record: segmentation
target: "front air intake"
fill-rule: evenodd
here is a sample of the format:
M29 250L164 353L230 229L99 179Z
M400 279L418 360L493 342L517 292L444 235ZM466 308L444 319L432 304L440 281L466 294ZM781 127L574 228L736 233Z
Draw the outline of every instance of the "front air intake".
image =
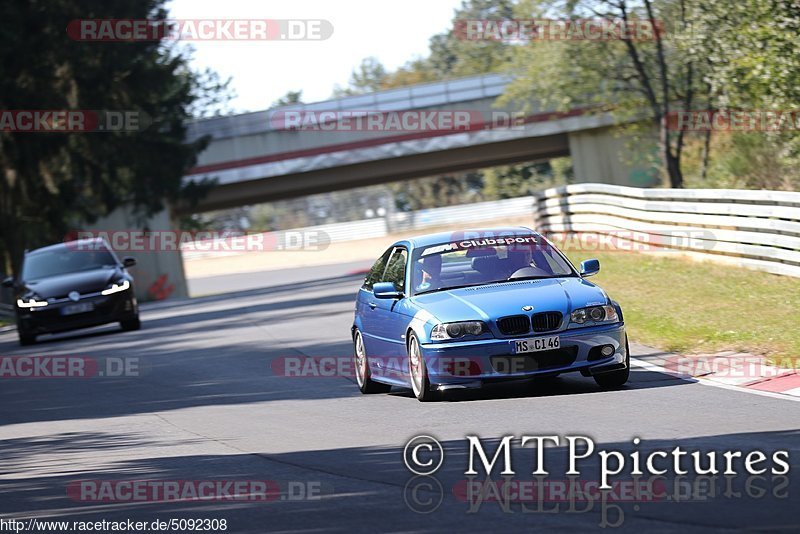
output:
M558 329L562 321L562 313L558 312L543 312L541 313L537 313L532 316L532 320L533 330L536 332L546 332Z
M516 315L512 316L504 317L497 320L497 325L500 331L505 335L520 335L529 332L530 328L530 324L528 316L522 315Z

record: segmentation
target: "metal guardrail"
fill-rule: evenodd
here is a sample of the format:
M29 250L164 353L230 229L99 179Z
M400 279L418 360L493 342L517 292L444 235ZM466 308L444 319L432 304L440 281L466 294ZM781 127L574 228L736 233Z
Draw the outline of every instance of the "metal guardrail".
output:
M702 189L642 189L602 184L575 184L546 190L536 194L536 226L541 231L553 234L572 234L591 233L612 235L617 240L639 250L673 250L694 257L787 276L800 277L800 192Z
M672 251L694 257L787 276L800 277L800 192L702 189L645 189L603 184L575 184L545 190L532 196L391 214L386 217L309 227L270 233L265 242L278 244L287 233L323 235L329 243L387 236L392 232L421 230L449 226L463 228L478 223L532 215L536 230L549 234L604 234L613 237L613 245L631 250ZM208 256L237 255L243 252L204 252L196 250L183 250L184 259L189 260Z
M530 216L532 207L530 196L516 198L407 212L397 212L384 217L356 221L306 227L274 232L266 232L262 241L269 244L280 244L298 235L315 236L315 242L322 240L332 243L387 236L392 232L422 230L450 225L462 227L473 223L496 220L506 217ZM222 251L206 251L202 243L197 246L186 244L182 245L182 254L185 261L209 257L235 256L248 253L236 250ZM289 250L288 246L280 250Z

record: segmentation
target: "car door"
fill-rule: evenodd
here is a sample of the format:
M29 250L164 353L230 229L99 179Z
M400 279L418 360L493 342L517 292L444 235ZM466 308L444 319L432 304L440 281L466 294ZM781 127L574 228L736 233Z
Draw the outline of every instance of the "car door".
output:
M375 262L367 275L359 293L356 304L356 315L360 317L362 336L367 355L371 357L379 355L380 340L379 332L381 327L378 315L375 311L379 299L376 299L372 291L373 285L382 280L389 258L395 247L389 247ZM375 366L378 362L377 358L372 358L371 365ZM380 365L379 369L384 368Z
M405 332L409 322L409 317L401 312L404 308L402 299L375 299L374 317L376 334L379 344L380 355L385 357L386 372L397 378L407 375L405 358L406 360ZM408 252L406 248L401 246L395 246L391 253L381 280L383 282L392 282L398 291L406 293L405 281L408 264Z

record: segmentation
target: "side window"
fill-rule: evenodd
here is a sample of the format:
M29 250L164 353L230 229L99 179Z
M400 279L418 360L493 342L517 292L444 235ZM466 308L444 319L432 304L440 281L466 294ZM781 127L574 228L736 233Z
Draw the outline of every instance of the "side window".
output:
M405 276L407 261L407 251L402 248L395 249L390 258L382 281L387 282L393 282L397 290L401 291L405 291Z
M381 278L383 274L389 257L393 249L389 249L376 261L367 275L364 283L362 287L367 290L371 290L374 283L381 281Z

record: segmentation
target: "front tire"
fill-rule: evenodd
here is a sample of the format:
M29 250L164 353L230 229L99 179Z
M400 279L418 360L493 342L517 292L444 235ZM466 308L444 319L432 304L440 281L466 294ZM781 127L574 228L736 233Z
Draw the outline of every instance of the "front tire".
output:
M621 387L628 381L630 372L630 353L627 335L626 337L625 345L626 353L626 359L625 357L626 368L619 370L601 374L594 376L595 382L601 387L605 389L613 389Z
M376 382L371 379L371 373L362 335L360 331L356 329L353 336L355 373L358 387L362 394L386 393L390 391L392 386Z
M407 346L409 365L409 373L413 392L415 397L421 402L426 402L438 399L436 393L431 391L427 367L418 342L417 336L412 332L408 336L408 341Z
M36 335L26 334L18 331L19 343L22 346L26 346L34 344L36 341Z
M135 318L128 320L121 321L120 323L122 330L127 331L131 331L140 330L141 324L138 314Z

